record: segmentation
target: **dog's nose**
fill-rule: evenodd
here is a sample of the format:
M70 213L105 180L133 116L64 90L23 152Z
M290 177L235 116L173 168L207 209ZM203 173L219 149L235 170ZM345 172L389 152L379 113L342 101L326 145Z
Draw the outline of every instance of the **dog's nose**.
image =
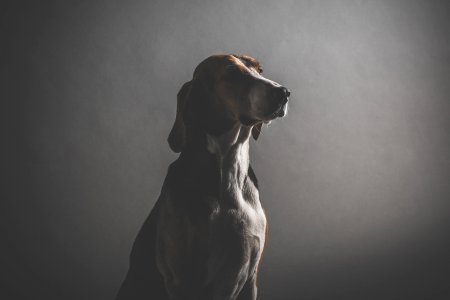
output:
M282 86L279 87L275 88L273 91L273 97L275 100L280 102L282 106L288 102L288 98L290 95L290 90Z

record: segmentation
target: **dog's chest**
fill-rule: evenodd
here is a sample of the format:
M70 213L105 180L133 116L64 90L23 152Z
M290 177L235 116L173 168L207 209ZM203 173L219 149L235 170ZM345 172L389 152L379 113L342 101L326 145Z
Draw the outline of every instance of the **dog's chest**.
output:
M257 268L265 242L266 217L260 203L258 190L249 175L249 144L248 139L250 132L243 131L239 128L233 128L230 132L220 137L208 137L208 150L216 156L218 164L220 177L217 205L210 216L208 256L208 282L225 282L236 291L240 290L245 282L256 273Z
M231 187L231 191L225 191L219 196L217 209L211 215L212 228L219 227L227 228L236 234L244 237L257 237L261 239L265 237L266 218L260 203L258 191L251 182L246 182L243 189L236 189L235 187Z
M211 216L209 243L209 253L208 274L209 280L218 281L230 274L236 280L235 285L240 286L239 282L244 282L255 273L265 244L266 217L259 201L258 191L251 181L247 177L247 182L244 184L243 189L232 190L221 194L222 199L218 199L218 206Z
M245 239L248 238L257 238L262 241L265 236L265 231L266 219L259 200L259 193L254 183L248 175L249 166L248 147L248 143L238 147L232 148L227 155L218 157L220 169L220 184L217 209L213 212L212 217L213 229L219 227L224 227Z

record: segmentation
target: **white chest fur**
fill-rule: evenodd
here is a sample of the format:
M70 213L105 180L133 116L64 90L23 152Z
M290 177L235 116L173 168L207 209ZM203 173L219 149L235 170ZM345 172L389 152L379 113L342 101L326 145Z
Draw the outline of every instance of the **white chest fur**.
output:
M219 164L221 180L217 211L212 216L212 226L210 250L211 260L208 267L208 277L210 282L221 282L225 278L235 278L233 293L238 293L247 280L256 275L257 268L265 242L266 218L260 203L258 190L248 176L249 162L249 139L252 128L237 124L230 131L219 137L208 136L208 150L216 156Z
M259 199L259 194L257 189L248 177L249 161L249 139L251 131L251 127L242 126L241 124L236 124L230 131L219 137L207 136L208 140L208 150L212 153L216 155L220 170L220 180L219 209L223 211L228 210L234 210L243 220L248 221L247 225L256 228L246 228L256 234L265 233L265 217Z

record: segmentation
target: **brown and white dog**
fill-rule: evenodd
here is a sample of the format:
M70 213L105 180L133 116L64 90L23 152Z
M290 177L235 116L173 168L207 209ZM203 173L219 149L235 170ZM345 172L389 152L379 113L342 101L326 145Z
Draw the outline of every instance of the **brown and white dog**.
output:
M286 115L289 90L277 83L262 76L262 69L255 59L242 55L214 55L201 62L196 69L192 80L184 84L178 94L176 119L168 139L171 150L181 153L178 159L170 165L158 200L135 240L130 259L130 268L116 299L146 299L163 300L167 299L238 300L256 299L257 288L256 281L258 266L266 239L266 218L259 199L257 180L249 162L249 141L251 134L256 140L260 133L262 124Z

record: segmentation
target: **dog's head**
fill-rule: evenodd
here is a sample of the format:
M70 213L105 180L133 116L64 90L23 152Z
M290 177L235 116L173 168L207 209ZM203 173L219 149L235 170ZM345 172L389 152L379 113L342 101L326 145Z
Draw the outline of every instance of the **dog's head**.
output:
M252 131L253 138L257 139L261 130L262 123L270 121L278 117L282 117L286 114L288 99L290 93L288 89L273 81L261 76L262 68L256 59L244 55L214 55L201 62L194 71L193 79L183 85L178 94L176 119L168 139L169 145L174 152L181 152L187 143L190 131L201 132L213 135L218 135L222 134L232 127L237 121L246 126L253 126Z

